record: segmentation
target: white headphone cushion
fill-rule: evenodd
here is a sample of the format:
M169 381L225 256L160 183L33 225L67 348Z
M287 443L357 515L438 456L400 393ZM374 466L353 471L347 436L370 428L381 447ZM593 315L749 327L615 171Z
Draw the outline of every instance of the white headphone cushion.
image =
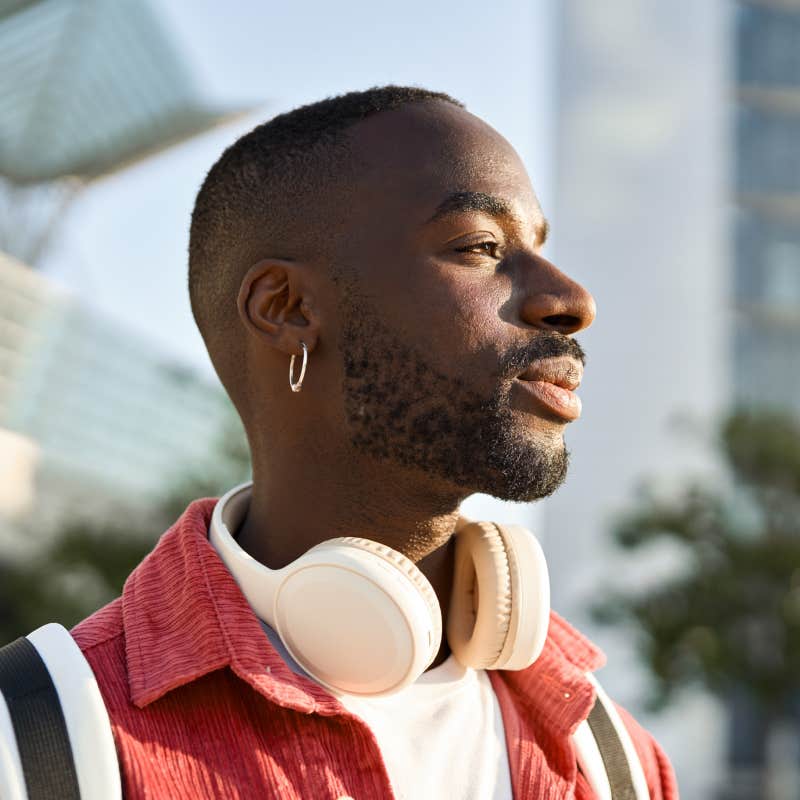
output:
M488 522L471 522L458 529L457 537L452 598L448 617L448 641L453 652L462 664L478 669L491 668L502 652L508 637L513 607L511 578L505 544L495 525Z

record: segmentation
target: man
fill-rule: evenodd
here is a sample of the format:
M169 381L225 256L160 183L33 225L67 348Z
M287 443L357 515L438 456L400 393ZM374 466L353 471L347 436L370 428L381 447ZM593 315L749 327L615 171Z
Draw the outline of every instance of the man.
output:
M448 628L459 503L476 491L515 501L532 501L555 492L568 470L563 430L581 413L576 389L586 359L573 335L592 324L596 309L591 295L540 254L549 229L522 163L506 139L447 95L414 88L387 86L325 100L276 117L235 142L212 167L198 195L191 224L189 284L193 313L217 373L243 420L252 454L253 484L236 493L238 511L227 513L228 539L214 498L196 499L127 581L122 597L77 626L73 634L97 676L112 724L127 798L594 798L571 737L595 704L595 689L586 675L603 664L603 653L554 613L540 657L528 669L487 671L458 664L444 635L422 676L394 695L359 698L331 690L276 632L272 601L261 603L258 577L290 565L320 543L338 537L360 537L397 552L389 557L420 587L415 568L424 575L436 596L427 600ZM671 767L659 746L621 709L652 798L677 798Z

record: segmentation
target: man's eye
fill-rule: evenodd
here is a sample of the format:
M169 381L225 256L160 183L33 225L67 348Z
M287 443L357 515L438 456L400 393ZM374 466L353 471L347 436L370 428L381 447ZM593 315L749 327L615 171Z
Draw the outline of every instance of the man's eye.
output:
M468 252L486 254L493 258L498 258L498 253L499 245L496 241L486 241L480 242L456 248L457 252Z

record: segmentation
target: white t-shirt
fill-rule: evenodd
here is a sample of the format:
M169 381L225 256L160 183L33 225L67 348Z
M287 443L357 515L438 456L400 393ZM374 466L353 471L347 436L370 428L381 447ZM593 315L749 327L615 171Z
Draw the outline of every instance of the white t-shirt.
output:
M512 800L512 791L503 723L499 705L486 672L462 666L452 654L444 663L426 672L413 683L393 695L369 698L350 695L337 695L342 705L365 721L376 736L397 800L439 799L456 800ZM286 650L277 633L262 621L270 641L290 668L298 674L306 674Z

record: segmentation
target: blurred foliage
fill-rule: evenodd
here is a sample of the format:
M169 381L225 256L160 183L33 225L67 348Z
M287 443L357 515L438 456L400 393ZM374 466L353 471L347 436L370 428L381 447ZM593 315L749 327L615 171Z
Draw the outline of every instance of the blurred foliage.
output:
M42 540L33 557L28 553L21 557L0 556L0 646L48 622L59 622L68 628L120 594L124 581L133 569L153 547L158 539L180 516L192 500L204 497L217 497L251 477L249 446L240 421L231 407L231 415L221 426L216 445L204 463L178 466L164 491L143 508L106 506L103 513L76 513L63 520L57 529L44 538L36 529L35 519L23 524L23 535Z
M713 486L691 485L670 500L659 499L651 489L644 489L635 506L622 514L613 528L614 538L624 548L638 551L665 539L677 545L685 557L686 568L642 592L615 589L591 610L596 621L611 624L634 622L640 651L654 679L648 705L653 711L665 706L677 692L691 684L702 686L722 698L738 685L748 687L757 703L767 710L778 710L800 686L800 424L789 414L751 409L734 412L721 424L717 439L730 480Z

